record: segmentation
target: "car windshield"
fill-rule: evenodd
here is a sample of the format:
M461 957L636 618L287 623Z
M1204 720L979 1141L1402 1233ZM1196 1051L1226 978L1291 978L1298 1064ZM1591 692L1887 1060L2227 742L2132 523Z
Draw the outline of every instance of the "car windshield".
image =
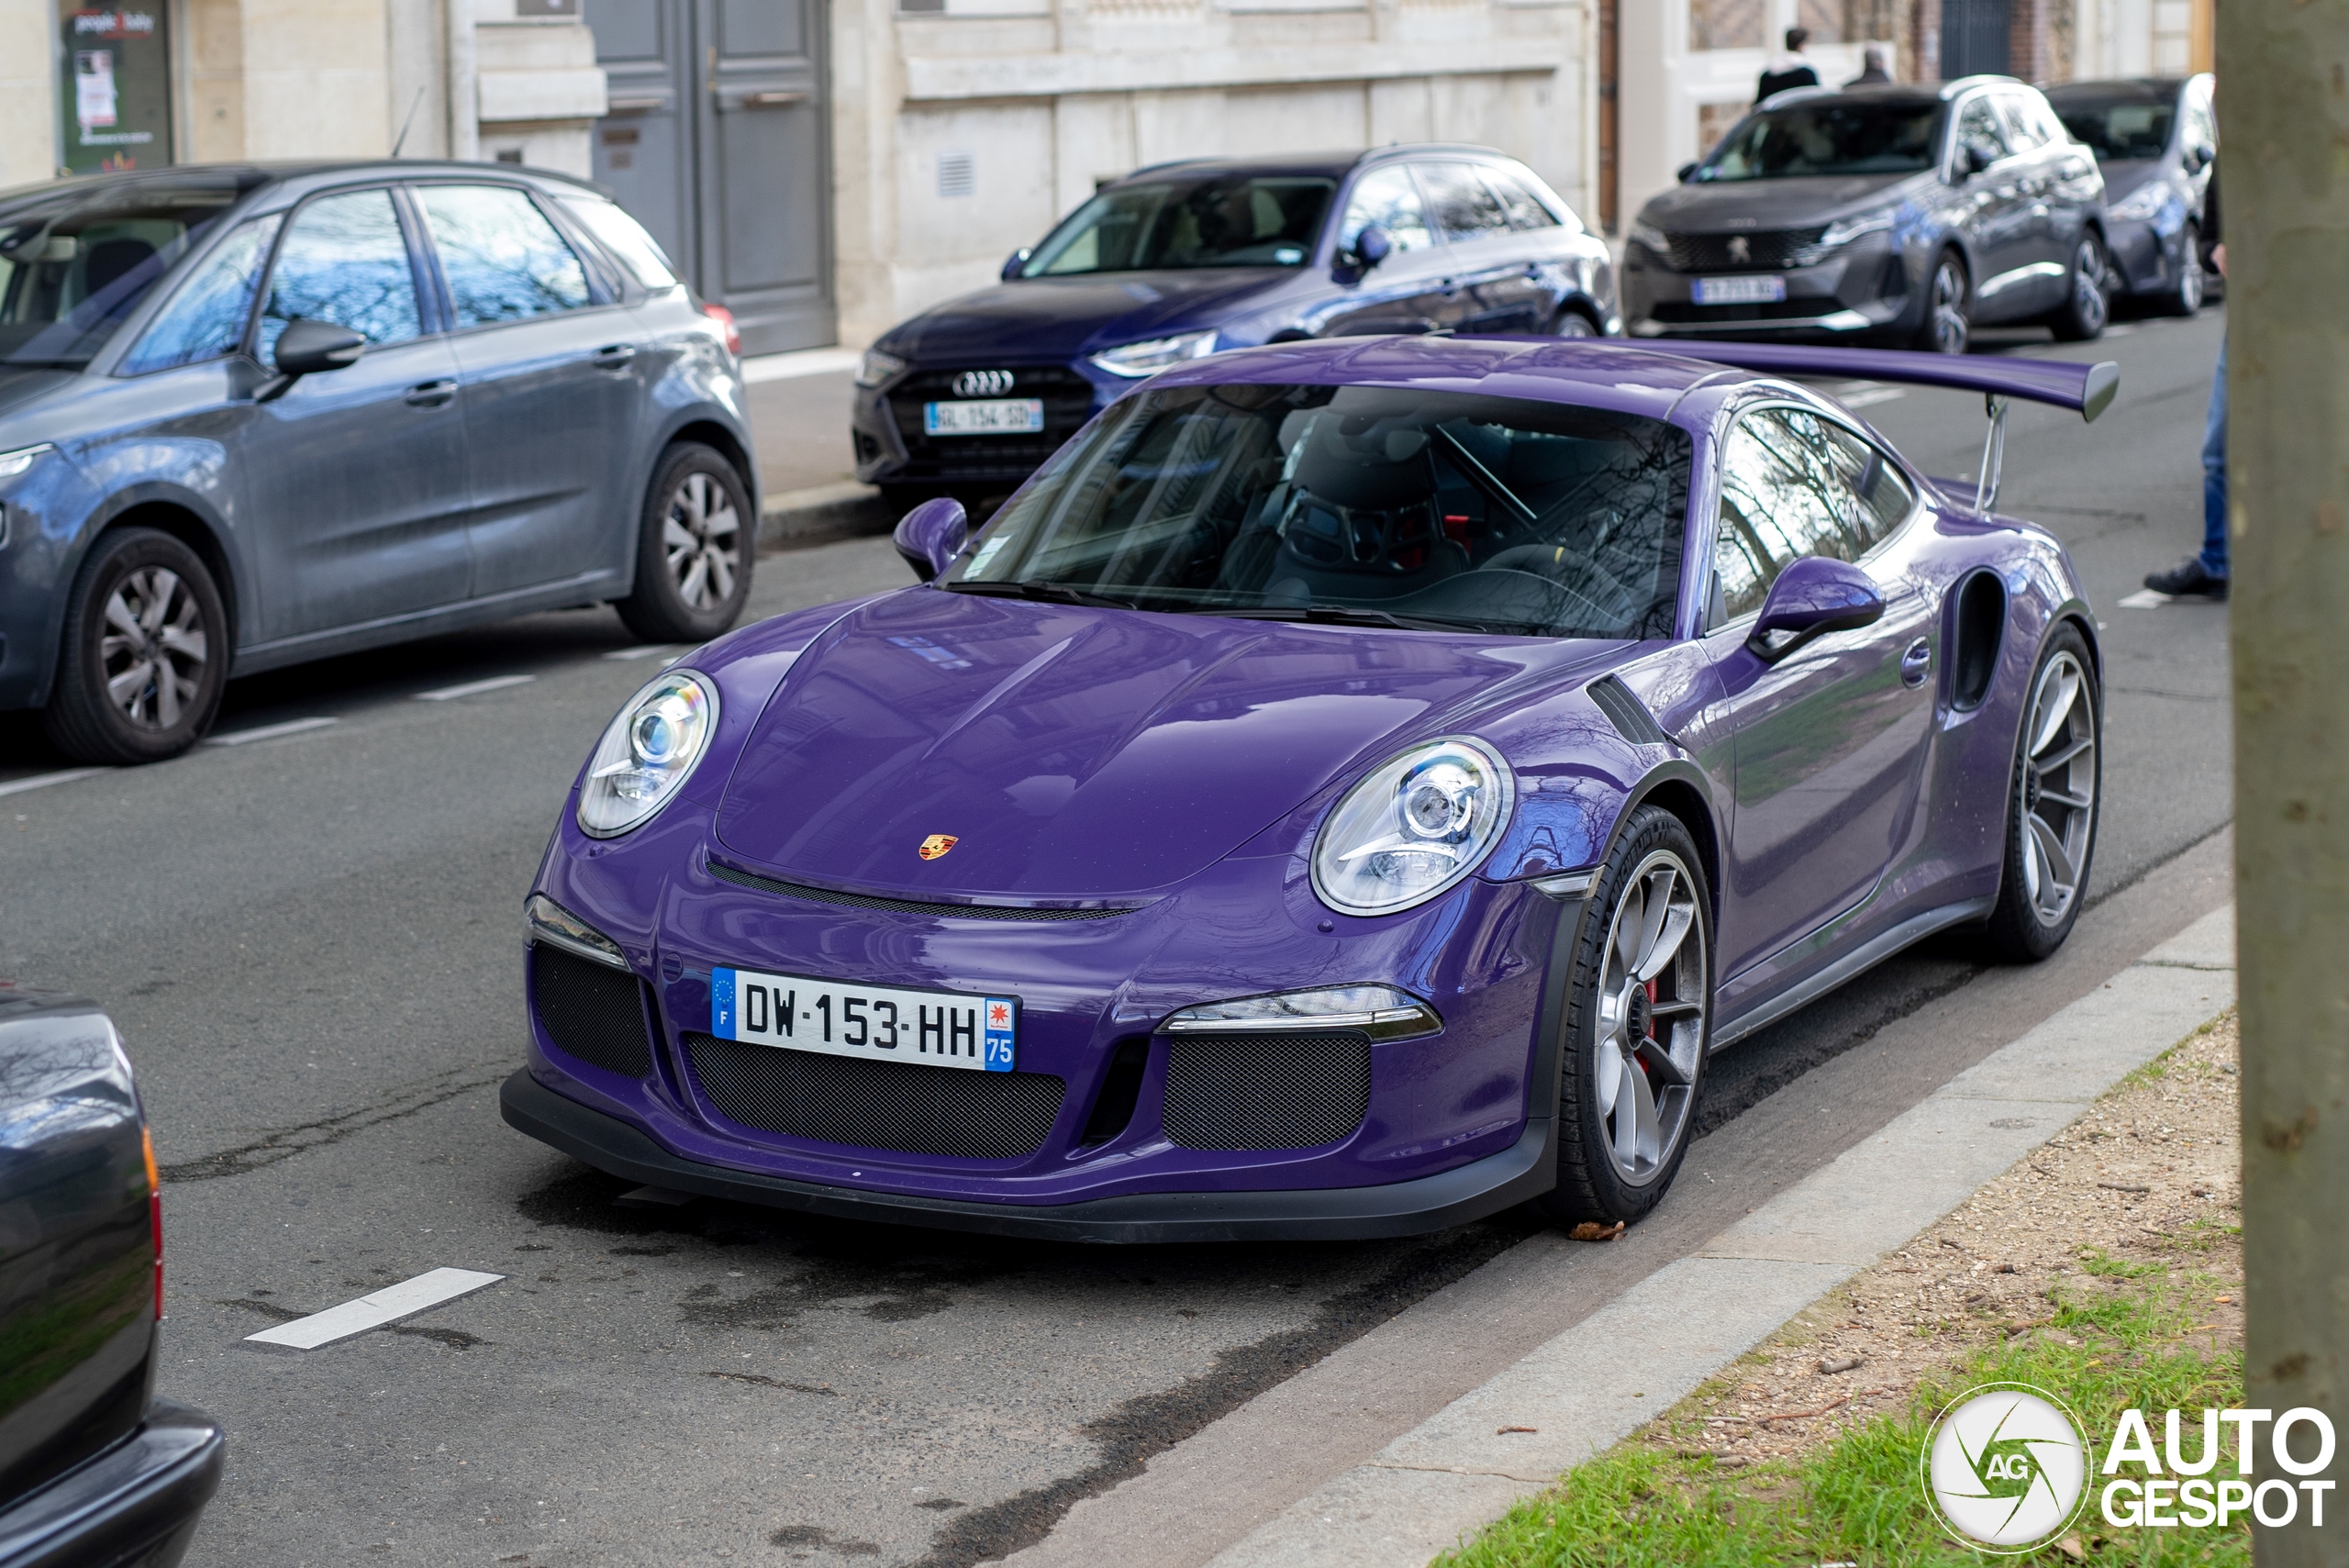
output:
M1831 99L1798 104L1750 117L1737 126L1694 174L1697 181L1709 183L1820 175L1840 176L1923 172L1935 166L1943 109L1940 105Z
M2053 104L2064 126L2075 139L2089 147L2100 161L2143 160L2160 157L2169 144L2176 106L2170 102L2149 102L2142 98L2084 100L2065 97Z
M238 184L225 182L140 182L76 183L61 191L14 205L0 213L0 365L77 368L88 362L179 258L188 251L242 193Z
M1672 633L1692 450L1685 432L1651 417L1510 398L1359 386L1212 385L1143 391L1112 406L1086 436L1056 456L944 581L956 591L1116 605L1140 609L1543 636L1645 639Z
M1301 267L1312 249L1336 182L1319 177L1230 176L1214 179L1141 183L1117 186L1098 194L1054 229L1023 267L1020 275L1028 278L1146 270L1233 266Z

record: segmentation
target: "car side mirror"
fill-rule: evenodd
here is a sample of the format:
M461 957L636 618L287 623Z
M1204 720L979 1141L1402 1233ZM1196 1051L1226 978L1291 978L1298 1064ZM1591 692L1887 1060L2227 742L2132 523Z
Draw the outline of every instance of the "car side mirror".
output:
M2185 172L2190 175L2199 173L2216 156L2212 149L2199 145L2187 148L2184 161Z
M924 501L905 515L895 529L893 545L922 582L934 582L951 564L969 537L967 514L962 503L948 496Z
M1014 251L1006 261L999 272L999 280L1008 282L1017 279L1032 254L1031 249L1023 247Z
M1979 148L1963 144L1958 150L1954 161L1956 176L1961 180L1970 178L1986 171L1989 166L1989 161Z
M1692 161L1681 165L1675 172L1675 181L1680 183L1688 183L1700 166L1698 162Z
M277 374L255 393L256 403L272 401L280 396L304 375L348 368L360 361L367 343L362 334L337 324L297 317L288 323L276 342L272 357Z
M1365 272L1377 266L1393 253L1392 237L1382 226L1369 224L1357 234L1352 252Z
M1745 647L1765 663L1776 663L1812 639L1827 632L1865 627L1882 617L1886 606L1872 578L1858 566L1827 557L1807 557L1789 563L1774 583Z

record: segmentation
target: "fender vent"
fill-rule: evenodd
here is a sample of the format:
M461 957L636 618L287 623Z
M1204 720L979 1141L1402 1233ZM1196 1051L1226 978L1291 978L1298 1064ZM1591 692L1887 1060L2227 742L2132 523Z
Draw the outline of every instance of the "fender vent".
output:
M643 1078L651 1072L651 1052L640 985L636 977L543 943L531 944L530 982L532 1006L550 1040L568 1056L626 1077Z
M1951 706L1959 711L1970 711L1979 706L1988 693L1999 654L2007 616L2006 593L1997 574L1985 571L1970 574L1957 591L1953 616L1954 657L1951 661Z
M1670 740L1627 686L1616 676L1609 675L1593 682L1585 690L1622 737L1637 745L1670 745Z

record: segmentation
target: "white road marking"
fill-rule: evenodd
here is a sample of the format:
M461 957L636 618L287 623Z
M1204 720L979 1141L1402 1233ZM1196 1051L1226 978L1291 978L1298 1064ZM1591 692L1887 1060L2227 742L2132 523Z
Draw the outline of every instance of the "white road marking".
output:
M107 768L91 767L47 773L0 783L0 797L52 785L75 782L110 772Z
M339 722L338 718L324 717L291 720L249 729L208 737L203 743L211 746L234 746L254 741L264 740L332 726Z
M2149 589L2143 589L2122 597L2117 601L2118 607L2132 609L2151 609L2162 607L2173 602L2172 596Z
M1848 389L1838 390L1835 395L1845 406L1855 409L1906 397L1905 389L1862 382L1852 384Z
M655 655L672 655L679 651L676 645L642 645L607 651L599 657L606 661L631 661Z
M245 1340L307 1351L395 1322L489 1286L507 1276L443 1266L350 1302L246 1336Z
M537 678L533 675L518 674L484 679L441 689L416 694L416 700L437 701L451 700L532 683Z

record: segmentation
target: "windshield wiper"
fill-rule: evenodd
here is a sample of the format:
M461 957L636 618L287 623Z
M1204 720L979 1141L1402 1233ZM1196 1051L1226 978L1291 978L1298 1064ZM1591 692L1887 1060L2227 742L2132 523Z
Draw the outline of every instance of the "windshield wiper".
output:
M1228 608L1201 606L1206 612L1232 618L1252 618L1311 623L1380 626L1397 629L1490 630L1487 623L1450 617L1400 617L1387 611L1354 606L1318 603L1302 606L1257 606Z
M991 596L1019 598L1037 602L1125 608L1138 608L1134 601L1034 580L1010 581L963 581L944 585L948 591Z

